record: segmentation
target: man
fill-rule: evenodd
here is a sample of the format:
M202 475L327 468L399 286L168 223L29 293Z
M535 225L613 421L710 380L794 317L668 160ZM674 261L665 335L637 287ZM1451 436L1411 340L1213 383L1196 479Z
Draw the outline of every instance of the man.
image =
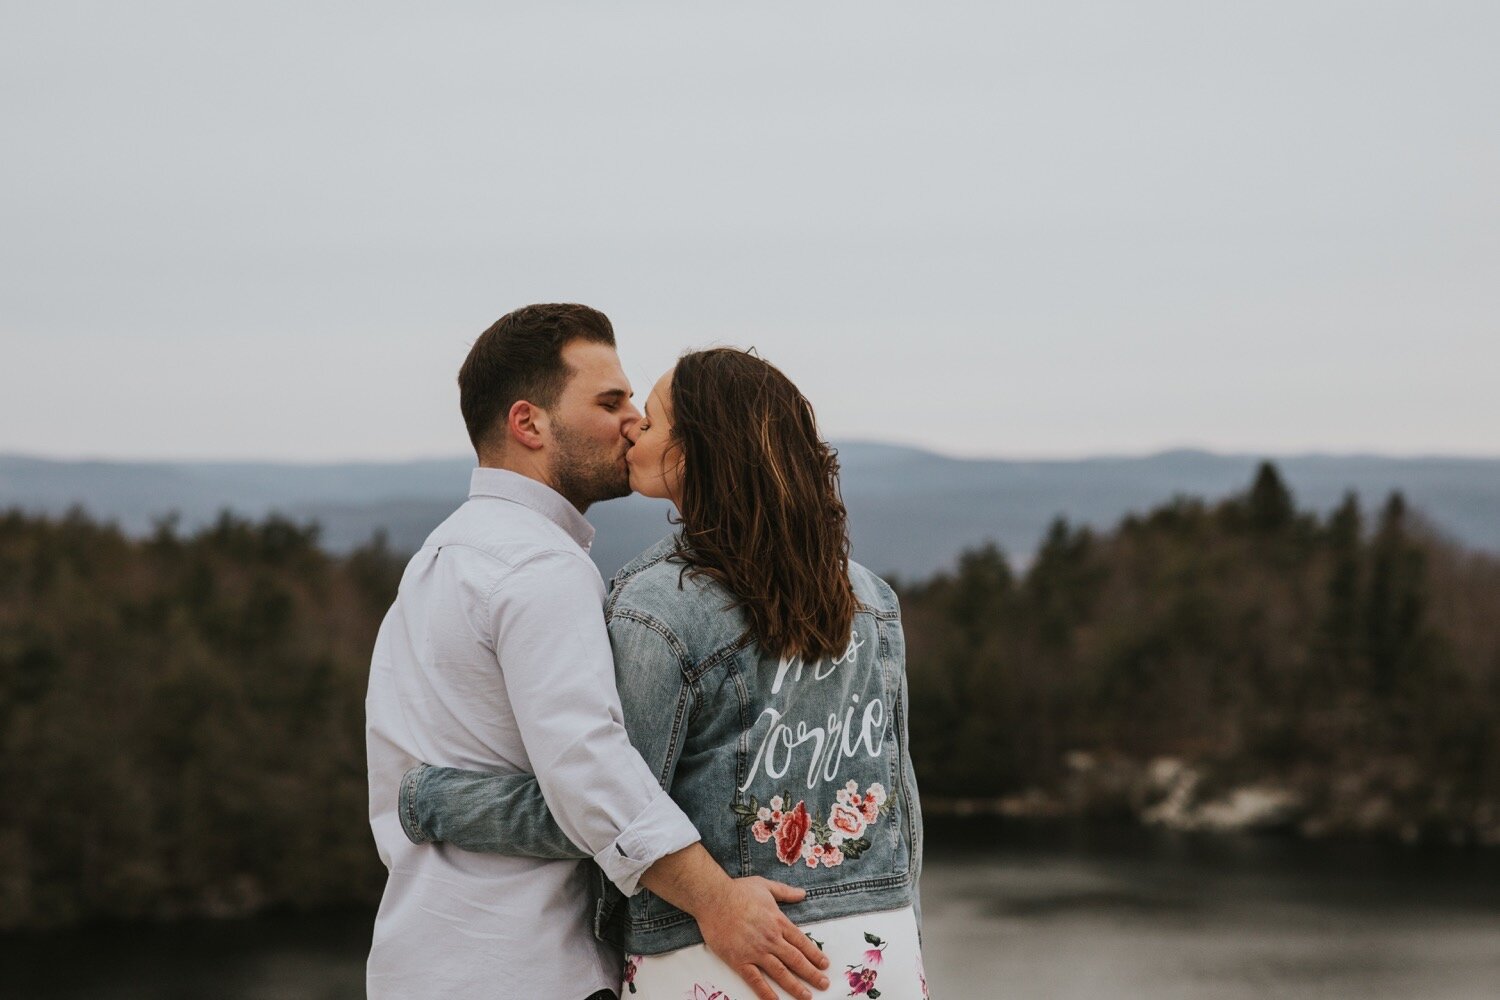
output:
M616 354L612 326L603 314L579 305L539 305L509 313L477 339L459 374L461 408L478 460L468 501L433 532L409 564L375 643L366 707L372 830L389 875L376 923L366 977L371 999L419 997L570 1000L613 996L621 975L621 958L592 934L588 871L577 861L471 854L444 845L415 845L406 838L397 806L402 775L420 761L505 773L534 773L558 825L627 896L645 887L697 918L706 943L767 1000L775 998L763 977L768 975L794 996L811 996L801 979L824 989L826 958L775 906L802 899L802 891L758 878L730 880L698 842L697 832L660 786L626 737L602 612L603 584L587 553L594 531L582 514L594 502L628 494L627 433L640 418Z

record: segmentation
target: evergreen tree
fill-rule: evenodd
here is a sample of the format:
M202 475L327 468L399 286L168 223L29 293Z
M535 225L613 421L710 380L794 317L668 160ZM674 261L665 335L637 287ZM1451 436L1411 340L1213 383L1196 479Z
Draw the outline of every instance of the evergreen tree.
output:
M957 576L954 581L949 613L951 622L959 628L972 644L976 644L982 635L996 626L1004 602L1014 588L1014 575L1003 553L992 541L976 549L964 552L960 558Z
M1362 616L1361 593L1363 557L1362 534L1362 516L1357 497L1351 490L1329 520L1327 541L1332 563L1327 586L1327 609L1324 621L1324 630L1331 666L1337 679L1351 678L1359 654Z
M1264 460L1259 467L1248 498L1248 515L1251 528L1260 533L1269 534L1284 530L1292 524L1296 515L1293 498L1274 464Z
M1365 616L1372 689L1379 695L1389 695L1421 668L1423 648L1423 621L1427 603L1424 555L1408 535L1406 502L1399 491L1391 494L1383 509L1371 548L1369 588Z
M1029 600L1032 620L1043 642L1054 645L1065 644L1087 615L1101 577L1092 567L1093 535L1086 527L1074 532L1065 518L1058 517L1052 523L1033 564L1027 574L1024 589Z

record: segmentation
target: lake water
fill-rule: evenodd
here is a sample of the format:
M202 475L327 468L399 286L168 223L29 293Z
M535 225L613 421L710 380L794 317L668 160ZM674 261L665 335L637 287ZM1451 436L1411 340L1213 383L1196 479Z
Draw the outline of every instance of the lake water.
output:
M1310 844L1267 838L1170 835L1157 831L971 822L931 828L923 883L924 937L929 980L935 998L1080 998L1323 998L1493 1000L1500 996L1500 851L1427 851L1367 845ZM360 998L371 914L363 910L154 927L106 928L0 939L0 996L29 1000L352 1000Z

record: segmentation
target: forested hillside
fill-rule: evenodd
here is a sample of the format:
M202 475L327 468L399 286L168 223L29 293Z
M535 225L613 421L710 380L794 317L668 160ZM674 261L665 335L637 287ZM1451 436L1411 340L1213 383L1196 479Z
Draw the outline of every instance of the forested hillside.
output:
M1184 815L1237 787L1277 787L1286 824L1305 833L1360 833L1420 839L1500 841L1500 563L1429 538L1398 495L1369 514L1350 501L1326 519L1300 512L1269 465L1245 494L1214 505L1181 499L1098 534L1056 523L1024 575L992 547L969 551L955 570L924 581L899 581L908 633L913 749L924 796L934 808L955 800L999 800L1011 813ZM311 907L377 898L383 876L366 823L363 700L370 648L402 565L379 543L336 557L319 548L316 528L273 518L256 524L229 516L186 536L167 523L140 541L77 514L56 520L15 513L0 516L0 776L9 792L0 825L0 928L50 926L85 919L240 913L276 905Z
M149 541L132 541L77 516L50 522L13 515L0 519L0 778L12 792L0 822L0 927L51 925L94 916L125 917L246 912L270 904L318 905L377 897L383 874L367 828L363 733L363 697L372 640L399 578L399 565L376 546L336 560L316 547L316 530L273 519L255 525L228 517L187 539L165 524Z
M1186 498L1124 521L1104 536L1056 522L1023 577L992 547L968 552L955 572L902 587L911 639L912 735L924 796L1013 796L1006 811L1041 814L1125 812L1193 823L1190 808L1251 788L1279 803L1263 817L1310 833L1398 834L1404 839L1500 843L1500 561L1456 549L1425 532L1398 493L1370 516L1351 497L1325 520L1298 511L1274 468L1266 465L1248 492L1212 506ZM1218 810L1206 825L1234 826L1232 811ZM1175 811L1158 808L1175 791Z

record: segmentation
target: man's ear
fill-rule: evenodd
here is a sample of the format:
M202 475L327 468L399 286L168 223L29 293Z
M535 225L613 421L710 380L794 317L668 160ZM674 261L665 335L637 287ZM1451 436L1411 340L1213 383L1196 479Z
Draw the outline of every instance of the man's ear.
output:
M507 434L509 439L517 442L528 450L537 450L543 447L548 427L548 423L546 411L524 400L518 400L512 406L507 416Z

